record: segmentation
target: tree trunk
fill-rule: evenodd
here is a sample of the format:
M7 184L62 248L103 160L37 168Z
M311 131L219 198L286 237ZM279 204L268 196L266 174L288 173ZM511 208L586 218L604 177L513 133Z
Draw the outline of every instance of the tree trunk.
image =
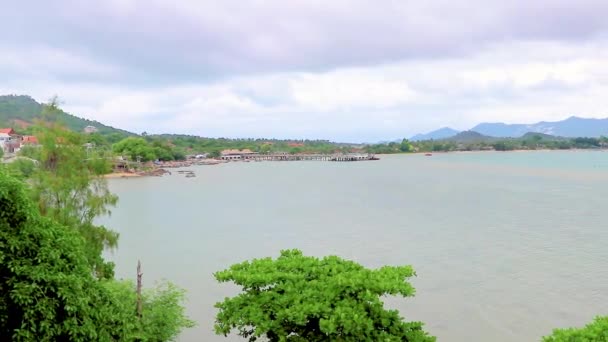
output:
M137 305L136 309L137 313L137 315L141 320L143 308L141 290L142 292L142 278L143 274L141 271L141 263L138 259L137 270L137 285L136 289L137 299Z

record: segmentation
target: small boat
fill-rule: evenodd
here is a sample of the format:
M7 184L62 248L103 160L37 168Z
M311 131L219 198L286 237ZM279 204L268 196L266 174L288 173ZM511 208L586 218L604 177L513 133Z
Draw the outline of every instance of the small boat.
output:
M430 153L425 153L425 156L432 156L432 154Z

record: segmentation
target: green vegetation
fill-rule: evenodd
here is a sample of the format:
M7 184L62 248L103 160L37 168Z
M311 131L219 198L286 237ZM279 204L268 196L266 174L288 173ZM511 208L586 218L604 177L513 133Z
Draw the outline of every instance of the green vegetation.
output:
M104 283L104 287L109 293L113 301L113 320L120 323L116 330L120 337L115 340L120 341L174 341L184 328L190 328L195 326L194 322L188 319L185 314L185 310L182 304L185 299L185 292L171 283L165 282L158 284L155 288L144 290L142 294L142 313L140 318L136 313L137 302L136 287L131 281L109 281Z
M23 153L35 159L22 156L12 163L0 166L0 336L11 341L172 341L185 328L193 326L193 322L186 317L183 305L184 291L169 283L163 283L154 289L142 290L142 297L136 296L136 289L132 282L117 282L113 277L113 264L105 261L102 256L103 250L116 246L118 235L105 227L94 224L94 219L109 212L109 207L114 206L118 198L110 192L102 175L109 169L108 159L103 153L84 146L84 135L66 129L57 123L59 111L55 103L51 102L43 108L44 118L32 127L41 146L24 149Z
M152 137L146 138L148 139L137 137L129 137L113 145L113 151L117 154L127 157L133 161L140 161L144 162L154 160L168 161L185 159L185 155L182 149L177 148L167 141L159 138Z
M99 280L92 275L88 257L88 244L79 231L41 215L32 201L25 184L0 170L0 337L14 341L168 341L174 339L182 329L194 325L184 316L183 301L183 291L169 284L144 292L143 307L141 318L135 314L136 303L135 288L132 284L110 280Z
M145 139L160 139L168 142L173 146L186 154L208 153L212 156L218 156L221 151L227 149L234 149L239 150L248 149L254 152L264 153L285 152L293 154L298 153L325 153L348 152L358 149L361 146L350 144L340 144L334 143L324 140L288 140L266 139L239 139L217 138L205 138L193 136L179 135L148 135Z
M0 120L16 119L14 112L33 121L31 126L16 128L39 138L39 146L26 146L12 163L0 166L0 337L11 341L172 341L185 329L195 324L186 317L183 305L186 293L171 283L162 283L152 289L144 289L140 297L133 281L114 280L113 265L102 258L103 250L117 246L118 234L94 222L97 217L108 214L118 199L109 189L103 174L109 172L114 153L127 156L133 160L180 160L187 154L204 153L217 157L222 149L248 149L259 152L328 153L358 151L358 146L311 140L293 141L257 139L212 139L184 136L160 136L156 135L128 136L126 132L110 129L91 134L83 134L76 123L65 126L73 118L59 109L55 101L40 106L28 97L0 97ZM407 279L415 275L411 266L387 267L373 270L335 256L317 258L304 256L299 250L282 251L277 259L265 258L241 263L214 274L218 282L232 282L242 287L242 293L217 304L216 334L227 335L234 330L252 342L261 337L274 341L434 341L419 322L406 322L397 311L385 309L380 297L386 295L413 296L415 291ZM485 137L473 132L464 132L455 138L435 141L411 142L407 140L367 146L365 150L372 153L404 153L416 151L430 151L597 148L608 146L608 138L559 138L533 132L517 139L501 139ZM543 338L545 342L608 341L608 317L599 317L583 328L556 329L551 335Z
M551 150L582 149L591 149L600 148L608 146L608 138L604 137L598 138L569 138L557 137L545 134L537 133L528 133L520 138L499 138L484 136L475 132L461 132L456 136L448 139L419 141L410 143L405 140L400 144L394 142L383 144L368 145L364 148L368 153L385 154L411 152L415 151L420 152L440 152L463 151L476 151L491 150L500 151L523 150L534 150L547 149ZM410 146L409 150L404 144L405 141Z
M78 233L40 215L29 198L24 185L0 171L0 331L0 335L16 341L87 340L110 340L112 323L109 317L98 311L106 308L111 298L103 290L103 285L92 277L85 255L85 244Z
M415 289L405 279L416 275L410 266L392 267L386 266L376 270L367 269L357 263L332 256L321 259L303 256L299 250L281 251L280 257L275 260L268 258L255 260L235 265L214 275L219 282L233 282L243 288L243 293L217 304L219 311L215 328L217 334L226 335L233 329L238 330L239 335L253 341L264 336L270 341L434 341L435 339L422 330L422 322L404 322L397 311L385 309L380 297L386 295L414 296Z
M42 118L42 113L44 109L44 105L37 102L31 97L23 95L4 95L0 97L0 127L10 127L22 133L30 133L29 127L24 127L32 124L37 120ZM133 134L126 131L107 126L95 121L83 119L58 110L57 114L57 118L64 126L73 131L82 132L87 125L95 126L100 134L105 135L118 134L122 136L127 136ZM56 103L56 99L50 101Z
M591 323L582 328L555 329L551 335L543 338L543 342L604 342L608 341L608 316L603 317L598 317Z
M106 248L114 248L117 244L118 234L94 223L95 218L109 213L109 208L117 203L118 198L109 191L104 175L111 170L110 159L94 150L84 147L83 135L65 129L54 120L59 112L56 103L52 102L44 107L44 114L50 121L40 121L34 128L40 144L36 151L39 164L31 173L30 178L32 200L37 204L41 214L51 218L61 224L77 229L86 240L89 264L99 277L113 277L113 265L102 260L101 253Z

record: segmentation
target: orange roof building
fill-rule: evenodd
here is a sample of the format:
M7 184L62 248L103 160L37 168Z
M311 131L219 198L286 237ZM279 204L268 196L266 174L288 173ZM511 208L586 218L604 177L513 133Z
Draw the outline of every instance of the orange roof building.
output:
M11 128L0 128L0 133L6 134L9 135L16 135L16 132Z
M31 136L27 135L22 137L22 144L27 144L36 145L39 143L37 138L35 136Z

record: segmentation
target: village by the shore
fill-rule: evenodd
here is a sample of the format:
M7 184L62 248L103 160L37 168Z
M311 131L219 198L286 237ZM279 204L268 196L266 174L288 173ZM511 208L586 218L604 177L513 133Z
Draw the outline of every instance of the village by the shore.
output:
M161 176L175 172L184 174L187 177L195 177L194 171L188 170L171 171L171 169L181 169L193 166L209 166L227 163L242 162L242 163L272 161L322 161L343 162L366 161L380 160L375 155L366 153L346 153L324 154L309 154L305 153L295 154L290 154L286 152L264 153L255 152L248 149L239 150L229 149L221 152L219 158L209 158L207 154L188 155L185 160L173 161L156 161L144 163L135 162L119 157L114 162L114 172L107 175L107 178L123 178L147 176Z

